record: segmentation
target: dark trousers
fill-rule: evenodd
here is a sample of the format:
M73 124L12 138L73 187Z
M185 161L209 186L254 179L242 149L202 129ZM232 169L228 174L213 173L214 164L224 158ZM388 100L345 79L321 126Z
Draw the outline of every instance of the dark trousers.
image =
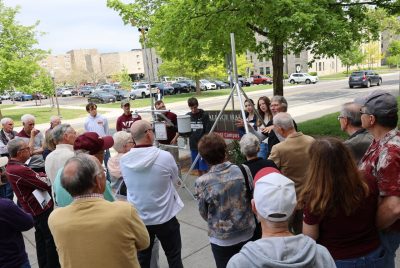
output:
M246 241L230 246L221 246L211 243L211 249L215 260L216 266L218 268L224 268L226 267L228 262L232 256L238 253L241 249L248 241Z
M165 223L158 225L147 225L146 227L148 231L150 239L150 246L146 249L142 251L138 252L138 257L141 268L149 268L150 266L151 254L155 237L156 236L159 240L167 258L168 262L170 268L179 268L183 267L181 256L181 250L182 246L180 232L180 226L178 221L175 216L172 219Z
M34 217L35 236L37 257L39 268L56 268L60 266L57 253L56 248L52 235L48 226L48 218L53 209L49 209L43 213L39 215Z

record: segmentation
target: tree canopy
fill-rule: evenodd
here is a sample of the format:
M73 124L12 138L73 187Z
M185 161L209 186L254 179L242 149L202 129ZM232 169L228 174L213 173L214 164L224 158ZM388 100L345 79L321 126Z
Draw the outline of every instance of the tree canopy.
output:
M210 57L223 56L230 53L230 33L235 33L236 49L238 55L248 50L257 52L260 57L272 58L273 69L274 95L283 95L283 58L285 53L298 53L306 49L316 57L330 56L337 55L342 51L350 49L354 42L363 42L379 38L376 18L366 15L370 8L379 6L398 13L399 1L372 0L367 2L348 0L339 1L335 0L289 0L271 1L259 0L251 1L233 0L229 1L223 0L212 1L204 0L135 0L129 4L125 4L118 0L108 0L106 5L118 11L125 23L134 23L138 26L146 26L150 29L148 34L150 41L158 50L162 58L169 59L185 58L196 69L205 68L202 59L205 55Z
M34 79L34 76L40 75L41 68L38 63L44 56L46 52L35 47L38 43L36 37L40 33L35 30L37 24L30 26L24 26L18 23L15 17L19 10L19 8L14 8L6 7L2 0L0 0L0 91L8 89L20 88L31 84Z

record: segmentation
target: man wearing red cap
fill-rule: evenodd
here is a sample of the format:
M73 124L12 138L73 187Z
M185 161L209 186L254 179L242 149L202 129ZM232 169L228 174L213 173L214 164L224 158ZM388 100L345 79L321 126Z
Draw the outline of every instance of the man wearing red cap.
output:
M97 133L93 132L86 132L76 138L73 148L76 151L81 150L87 153L96 157L101 163L103 160L104 155L103 151L112 147L114 143L113 138L109 136L100 137ZM67 192L61 184L61 175L63 169L59 169L54 181L53 187L54 191L55 199L58 206L64 207L72 203L73 199L71 195ZM115 200L110 186L107 182L104 194L105 199L109 201L113 201Z

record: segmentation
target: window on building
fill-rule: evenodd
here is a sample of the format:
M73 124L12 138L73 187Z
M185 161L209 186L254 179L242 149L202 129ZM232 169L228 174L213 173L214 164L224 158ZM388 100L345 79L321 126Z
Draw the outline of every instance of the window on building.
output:
M253 57L254 56L250 55L250 62L253 63Z
M159 62L159 59L157 57L156 59L156 64L160 63Z
M300 53L296 53L295 56L295 58L300 58Z
M264 67L260 67L259 70L261 75L265 74L264 73Z
M265 74L271 74L270 67L266 67L265 70Z
M322 63L320 62L318 63L319 69L318 67L319 71L322 71Z
M322 62L323 66L323 70L325 70L324 63L326 62Z

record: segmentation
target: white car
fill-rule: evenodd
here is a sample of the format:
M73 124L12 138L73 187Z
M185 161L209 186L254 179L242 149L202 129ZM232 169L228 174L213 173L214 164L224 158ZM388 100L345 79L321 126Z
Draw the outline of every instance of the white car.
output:
M314 84L319 81L318 76L312 76L307 73L292 73L289 77L288 81L292 84L297 83L304 83L308 84L312 83Z
M139 84L141 85L134 86L130 93L130 99L134 99L138 97L144 98L150 96L150 85L148 84Z
M199 80L200 82L200 88L207 90L215 90L216 88L216 84L212 83L207 80L203 79Z
M72 96L72 92L69 90L63 90L61 95L63 96L61 97L68 97Z

